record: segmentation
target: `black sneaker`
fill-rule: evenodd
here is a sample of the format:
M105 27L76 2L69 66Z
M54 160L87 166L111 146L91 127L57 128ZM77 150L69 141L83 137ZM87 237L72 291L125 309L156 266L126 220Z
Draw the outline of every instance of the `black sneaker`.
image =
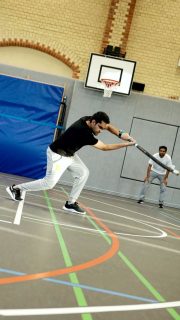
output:
M11 186L6 188L6 190L11 197L14 201L19 201L23 200L21 197L21 192L19 188L14 188L15 185L13 185Z
M144 201L140 199L140 200L137 201L138 204L143 204L144 202Z
M68 201L66 201L65 205L63 207L64 210L75 213L83 215L87 214L86 213L83 209L80 208L77 202L76 202L72 204L68 204Z
M163 208L163 204L161 202L159 205L159 208L163 209L161 208Z

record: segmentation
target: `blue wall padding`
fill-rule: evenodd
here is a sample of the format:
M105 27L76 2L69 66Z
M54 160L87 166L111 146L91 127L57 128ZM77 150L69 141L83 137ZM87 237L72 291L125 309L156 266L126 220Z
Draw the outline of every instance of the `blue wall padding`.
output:
M45 84L27 80L1 75L0 76L0 172L18 175L36 179L44 176L46 169L46 151L47 147L53 140L55 130L60 107L63 95L64 88L53 85Z

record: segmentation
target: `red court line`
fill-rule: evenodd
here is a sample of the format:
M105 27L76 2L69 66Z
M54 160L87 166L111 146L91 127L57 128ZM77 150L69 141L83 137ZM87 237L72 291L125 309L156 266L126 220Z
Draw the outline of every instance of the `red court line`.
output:
M175 237L175 238L180 239L180 236L175 233L169 229L165 228L164 229L164 230Z
M87 269L93 267L106 261L113 257L118 251L119 249L119 240L117 236L98 218L96 216L89 208L85 208L89 215L91 215L98 225L101 226L111 239L112 241L110 249L107 251L102 255L94 259L93 259L81 264L68 267L61 269L52 270L50 271L33 274L28 274L20 276L8 277L4 278L0 278L0 285L13 283L17 283L21 282L28 281L45 278L53 277L78 271Z

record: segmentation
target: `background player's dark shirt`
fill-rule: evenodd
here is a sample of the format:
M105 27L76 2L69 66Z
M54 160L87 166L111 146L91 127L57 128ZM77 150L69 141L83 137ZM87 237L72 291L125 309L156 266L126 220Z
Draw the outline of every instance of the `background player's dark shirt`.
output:
M88 116L82 118L81 118L74 123L56 140L49 146L52 151L61 155L69 157L74 155L74 153L84 146L87 145L94 145L99 141L94 136L92 129L91 130L85 122L91 118Z

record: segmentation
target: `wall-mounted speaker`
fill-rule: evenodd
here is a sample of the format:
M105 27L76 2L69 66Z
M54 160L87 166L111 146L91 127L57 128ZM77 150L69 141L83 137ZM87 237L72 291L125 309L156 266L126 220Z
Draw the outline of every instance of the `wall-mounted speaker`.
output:
M132 86L132 90L136 91L143 92L145 87L145 84L137 82L133 82Z
M113 47L112 45L106 45L108 46L104 48L103 54L110 56L121 57L121 58L125 58L126 54L125 52L121 52L121 48L117 46Z

